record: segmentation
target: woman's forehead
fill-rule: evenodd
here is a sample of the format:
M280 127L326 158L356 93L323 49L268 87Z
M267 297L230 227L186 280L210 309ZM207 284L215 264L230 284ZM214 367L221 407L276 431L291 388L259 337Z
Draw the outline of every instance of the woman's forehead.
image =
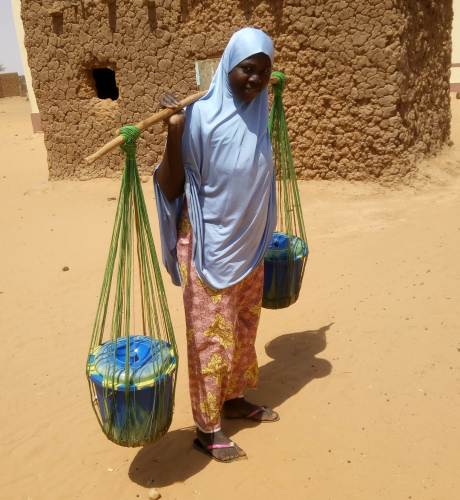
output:
M269 56L266 54L261 52L261 53L254 54L248 57L241 61L238 65L251 63L252 64L267 65L267 66L271 65L271 61Z

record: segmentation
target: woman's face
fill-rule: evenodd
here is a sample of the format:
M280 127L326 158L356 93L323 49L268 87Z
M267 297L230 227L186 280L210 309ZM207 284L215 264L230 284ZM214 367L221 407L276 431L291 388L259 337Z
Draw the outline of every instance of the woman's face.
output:
M229 81L232 92L235 97L243 102L248 103L254 99L269 83L271 74L271 60L266 54L258 53L242 61L229 72Z

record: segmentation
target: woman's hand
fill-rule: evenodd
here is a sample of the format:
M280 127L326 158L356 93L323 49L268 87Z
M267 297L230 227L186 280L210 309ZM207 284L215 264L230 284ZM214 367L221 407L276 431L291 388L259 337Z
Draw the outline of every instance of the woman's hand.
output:
M164 121L169 125L169 126L182 131L185 121L185 115L183 111L180 107L180 104L176 97L172 94L166 94L161 97L160 102L160 107L168 109L175 109L178 111Z

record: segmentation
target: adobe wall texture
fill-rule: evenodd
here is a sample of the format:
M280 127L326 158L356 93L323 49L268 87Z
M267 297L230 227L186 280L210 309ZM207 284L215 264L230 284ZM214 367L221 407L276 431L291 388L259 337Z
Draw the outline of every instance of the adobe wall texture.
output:
M21 82L20 78L17 73L0 73L0 98L6 97L10 97L23 95L22 92Z
M437 152L450 138L449 75L451 47L452 0L111 0L22 0L22 12L30 67L45 134L51 178L86 178L117 175L122 167L121 156L112 152L89 167L82 159L113 137L120 124L136 122L155 111L161 94L171 88L180 98L197 90L194 61L219 57L233 31L247 25L261 27L273 36L277 50L275 68L285 71L289 78L285 100L296 165L301 178L327 178L398 180L414 170L417 158ZM163 127L159 124L143 134L138 155L140 169L147 174L161 154L164 141ZM96 67L109 67L115 70L120 96L115 101L97 98L91 70Z

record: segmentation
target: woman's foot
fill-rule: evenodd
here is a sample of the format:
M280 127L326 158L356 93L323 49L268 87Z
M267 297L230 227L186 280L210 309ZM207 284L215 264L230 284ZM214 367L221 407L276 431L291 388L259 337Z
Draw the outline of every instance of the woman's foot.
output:
M237 445L230 440L221 430L211 433L206 433L197 429L197 438L194 443L196 446L216 460L223 462L229 462L246 457L246 453Z
M279 416L277 412L267 407L253 404L248 401L243 397L228 400L224 403L223 410L223 415L228 419L247 419L259 422L274 422L279 420Z

